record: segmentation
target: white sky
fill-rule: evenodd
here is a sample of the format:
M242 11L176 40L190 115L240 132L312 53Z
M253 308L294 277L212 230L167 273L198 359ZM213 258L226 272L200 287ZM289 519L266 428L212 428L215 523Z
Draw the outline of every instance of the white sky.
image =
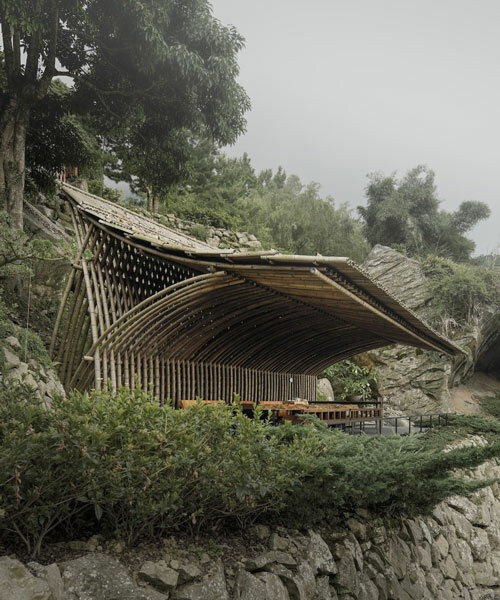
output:
M500 116L500 2L496 0L275 0L212 0L214 15L226 24L232 24L246 37L246 47L240 55L240 80L253 102L246 132L228 152L231 156L248 152L256 169L283 166L287 172L299 175L305 184L313 179L321 184L323 194L332 194L337 202L347 201L353 207L363 203L367 172L378 171L403 173L421 163L435 170L438 193L446 210L453 210L464 200L482 200L491 206L492 216L471 233L479 253L491 253L500 242L500 181L499 172Z

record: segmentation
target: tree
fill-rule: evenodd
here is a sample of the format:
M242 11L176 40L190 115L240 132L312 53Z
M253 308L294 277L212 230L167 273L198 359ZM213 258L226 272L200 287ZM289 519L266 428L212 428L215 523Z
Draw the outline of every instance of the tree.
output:
M83 112L91 110L101 133L122 139L131 149L137 142L137 135L143 135L143 150L153 126L164 131L181 130L195 122L198 129L208 128L221 141L233 139L244 127L243 113L248 106L247 96L235 80L237 70L236 55L243 41L232 28L223 27L213 17L207 0L34 0L0 0L0 17L4 57L3 73L5 81L0 99L0 196L9 212L13 228L23 228L22 208L25 174L25 150L31 110L47 95L53 77L66 74L74 80L76 105ZM172 104L163 119L153 104L162 97L165 108L171 98ZM152 139L149 148L154 152L157 137ZM183 92L172 97L179 85ZM158 121L153 123L150 115L155 115ZM140 123L148 124L141 132Z
M270 168L256 174L247 155L237 158L230 158L217 151L213 146L202 144L197 148L197 159L192 163L193 169L188 184L170 191L166 199L166 209L180 216L208 225L231 228L252 233L266 246L294 253L349 256L361 262L369 249L363 237L362 224L354 218L346 205L336 206L332 197L321 198L319 184L314 183L304 186L297 176L288 174L280 167L273 173Z
M450 213L440 209L440 202L437 196L433 171L424 166L418 166L407 173L404 178L398 180L395 174L388 176L378 173L370 174L366 190L367 206L357 208L365 224L365 234L370 245L382 244L404 249L408 254L416 256L434 253L460 261L468 260L475 246L473 241L464 235L481 220L489 217L490 209L485 203L472 201L462 203L456 212Z
M26 186L30 185L37 190L50 190L54 188L56 175L65 167L77 166L81 175L96 171L100 166L101 172L103 156L95 133L88 122L79 116L72 113L71 101L72 95L71 89L59 80L55 80L51 83L46 97L35 105L31 111L26 141L26 173L27 179Z

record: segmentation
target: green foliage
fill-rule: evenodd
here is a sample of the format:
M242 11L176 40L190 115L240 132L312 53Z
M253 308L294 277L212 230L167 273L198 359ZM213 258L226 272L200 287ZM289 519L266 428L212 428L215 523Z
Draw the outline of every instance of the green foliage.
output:
M435 505L450 495L459 494L465 495L492 482L466 481L453 475L452 470L460 468L471 468L489 458L498 456L500 452L499 430L486 419L474 428L475 433L485 430L493 433L493 438L488 446L463 448L442 452L447 443L463 436L467 429L467 421L462 421L457 428L442 437L441 430L434 430L432 435L403 437L369 436L350 436L318 432L313 437L308 430L302 434L312 459L305 465L300 484L295 488L293 499L288 506L288 517L291 521L312 524L337 519L342 512L361 507L387 516L424 514L430 512ZM292 435L283 427L277 431L277 435ZM321 438L323 445L319 454L315 445Z
M349 360L344 360L331 366L324 371L321 376L327 378L331 383L337 399L342 400L348 399L354 397L361 397L362 400L369 400L377 397L377 375L376 371L367 367L358 365L354 362Z
M256 174L247 155L237 158L228 158L209 145L200 145L189 185L170 192L166 197L163 210L191 220L209 225L247 231L254 234L265 246L296 254L317 254L340 256L349 256L361 262L369 250L364 239L360 222L352 216L350 209L345 205L336 206L332 198L321 198L318 184L303 185L297 176L288 176L280 167L274 174L269 169Z
M85 120L72 112L71 99L71 90L59 80L54 80L51 85L46 97L36 104L31 111L28 132L26 142L26 158L28 182L31 188L37 190L42 189L50 191L54 189L56 176L64 167L77 166L81 175L93 171L102 160L102 154L100 150L96 134Z
M3 345L3 341L9 334L9 330L8 313L7 308L4 301L2 297L2 290L0 287L0 349ZM3 358L3 356L0 356L0 365Z
M479 221L488 218L490 214L490 208L482 202L473 201L463 202L456 212L450 213L439 209L440 202L436 194L433 171L421 165L408 172L404 178L397 180L395 173L387 177L380 173L369 174L369 183L366 188L367 206L357 208L365 223L365 233L370 245L382 244L405 250L411 256L424 256L430 252L459 261L467 261L475 247L474 242L465 236Z
M56 398L49 410L27 387L0 380L0 529L4 536L16 536L24 541L29 551L36 554L47 535L80 537L95 531L132 541L151 538L176 529L208 530L225 523L244 527L258 517L286 519L303 524L335 519L344 511L362 507L390 514L427 511L448 495L472 491L486 482L467 483L451 474L452 469L474 466L500 453L498 420L451 419L452 427L413 438L354 436L331 432L321 423L273 427L257 409L254 420L244 416L238 407L196 405L192 409L175 410L169 405L162 406L140 390L122 390L114 395L107 393L73 394L68 399ZM489 445L442 452L444 446L466 432L487 432Z
M209 136L222 145L233 143L245 127L244 114L250 106L246 93L237 81L239 69L236 58L244 40L233 27L225 27L214 17L208 0L169 2L153 0L88 0L27 0L23 2L0 0L0 24L3 34L3 53L0 65L0 115L5 133L0 159L4 165L5 181L0 181L0 190L12 215L16 217L15 226L22 229L22 200L24 180L17 171L24 168L24 144L27 132L37 140L28 156L28 169L36 179L48 177L66 150L56 140L67 137L67 147L81 156L81 150L92 150L95 140L86 140L84 122L73 115L78 114L89 118L115 159L112 165L122 173L121 177L154 196L184 176L195 140ZM67 95L47 94L56 75L70 76L75 84ZM4 186L17 174L17 185L13 193ZM71 104L70 112L62 114L60 100ZM49 150L45 157L41 151L45 143ZM18 134L10 131L19 125Z
M430 256L423 263L424 273L429 279L430 290L433 298L434 305L439 312L460 322L470 322L473 317L478 315L481 306L494 304L498 304L500 297L500 275L497 270L463 264L455 263L449 260L434 256Z
M500 420L500 393L495 394L497 395L486 398L482 398L480 401L480 404L483 409L488 415Z
M108 175L116 180L128 181L134 191L143 193L147 197L150 210L157 212L158 201L174 184L186 180L200 140L209 139L220 145L232 144L245 129L244 113L251 107L248 97L237 81L239 70L236 58L243 45L243 39L233 27L226 27L213 17L210 5L205 1L164 4L163 21L159 21L158 32L167 51L163 59L149 65L150 86L144 91L144 72L135 73L132 69L126 74L131 88L138 91L137 95L128 98L127 112L135 109L126 128L114 118L114 130L107 140L107 146L115 159L109 163ZM107 67L92 74L99 86L108 85L109 71ZM109 122L104 126L109 130Z
M120 204L124 204L124 195L122 191L118 189L109 187L104 184L102 178L96 178L88 180L88 189L90 193L101 197L112 202Z
M123 390L115 396L106 393L76 394L67 399L56 399L50 412L27 389L0 384L0 490L2 514L0 529L20 535L31 551L37 551L44 536L54 529L65 532L70 527L88 530L99 525L103 532L131 541L141 537L148 538L179 527L194 529L212 526L228 519L243 526L264 511L277 511L283 506L285 493L294 477L298 458L304 459L303 452L297 444L281 446L276 438L269 436L269 425L258 418L252 420L224 406L212 407L199 405L183 412L161 405L139 390Z
M48 240L35 239L31 239L25 232L11 229L9 222L9 217L5 211L0 211L0 280L17 276L26 276L32 274L35 262L54 260L61 260L61 256L58 256L53 245Z
M9 318L9 312L2 296L3 291L0 287L0 371L3 364L4 355L1 351L4 345L5 338L12 335L19 341L21 348L21 358L25 356L33 359L45 367L51 367L53 364L49 356L46 348L42 340L38 334L33 331L15 325Z
M197 223L192 226L190 233L192 236L200 240L205 242L207 240L209 233L208 227L207 226L200 223Z
M20 343L23 355L30 359L34 360L43 366L50 367L53 365L46 348L40 336L32 330L20 327L16 327L11 333L16 336Z

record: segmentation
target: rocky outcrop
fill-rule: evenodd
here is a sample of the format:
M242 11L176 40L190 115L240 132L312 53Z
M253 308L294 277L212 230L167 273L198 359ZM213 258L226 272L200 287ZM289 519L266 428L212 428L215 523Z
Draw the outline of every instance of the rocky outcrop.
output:
M26 350L22 346L18 338L10 334L4 341L0 343L0 364L4 377L27 384L33 388L41 399L46 401L49 405L55 395L65 396L64 389L55 372L49 365L28 357Z
M443 412L453 412L454 408L450 394L452 388L467 380L481 363L490 364L496 356L495 343L499 342L498 309L485 307L483 318L460 329L446 331L464 351L464 355L453 359L443 354L397 345L370 352L366 362L376 368L379 376L379 390L389 408L400 414L417 414ZM446 324L441 322L433 307L427 279L419 262L409 258L388 247L376 245L363 264L365 271L428 323L442 329Z
M326 401L334 401L334 391L331 382L325 378L320 378L317 383L317 393L318 397Z
M115 554L123 556L124 548L115 541L106 543L95 536L88 542L71 542L67 548L81 550L82 556L46 566L36 563L23 564L14 558L0 557L0 600L256 600L500 600L500 485L496 483L465 498L456 496L440 504L430 516L390 519L360 511L346 515L342 525L316 531L299 531L281 527L271 528L261 524L251 528L246 537L250 550L241 544L232 547L230 538L224 546L229 551L222 557L213 555L213 544L190 546L184 551L173 537L155 549L146 549L148 560L140 562L141 548L136 555L128 551L128 567ZM494 480L500 477L500 462L491 461L470 472L462 474L468 477ZM462 445L485 443L481 438L468 438Z

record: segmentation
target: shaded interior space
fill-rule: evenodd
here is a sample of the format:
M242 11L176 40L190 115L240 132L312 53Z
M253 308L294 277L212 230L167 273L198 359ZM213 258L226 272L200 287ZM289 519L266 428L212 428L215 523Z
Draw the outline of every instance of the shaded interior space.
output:
M496 331L493 331L489 338L483 346L484 350L481 351L477 361L475 371L477 372L481 372L500 381L500 324L497 323L498 330L495 326Z
M472 415L489 415L485 405L489 400L500 398L500 329L498 329L498 321L494 320L489 329L489 334L486 334L478 355L473 375L464 383L450 390L450 401L451 409L459 414Z

